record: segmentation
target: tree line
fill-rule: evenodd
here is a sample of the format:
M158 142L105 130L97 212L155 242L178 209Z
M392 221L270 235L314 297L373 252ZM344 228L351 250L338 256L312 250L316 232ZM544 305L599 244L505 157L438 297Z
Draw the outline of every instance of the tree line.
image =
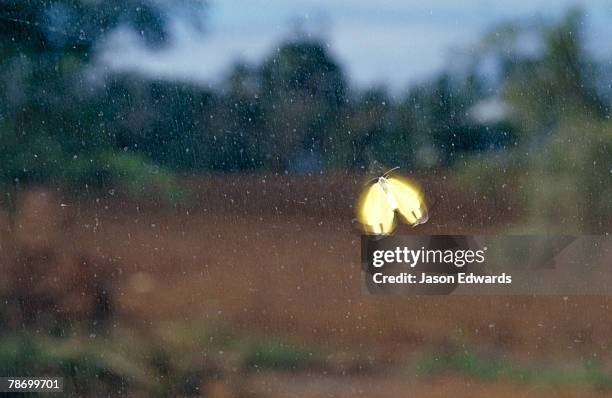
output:
M167 184L174 174L206 171L271 170L302 173L322 170L364 168L375 162L418 169L468 167L493 154L522 152L545 144L570 120L585 123L605 123L609 114L610 97L605 90L605 70L594 62L584 49L582 14L570 11L563 20L535 28L535 35L543 48L537 56L522 54L517 43L519 35L534 27L515 23L497 27L482 39L481 52L473 57L468 68L461 71L449 70L396 96L379 87L360 89L351 86L341 64L334 58L324 40L310 37L295 37L282 43L258 65L234 64L223 83L217 87L155 79L127 73L108 73L97 79L90 78L98 44L117 26L131 26L150 47L167 46L166 10L160 4L136 0L93 3L82 0L22 2L4 0L0 2L0 134L2 140L0 178L4 184L59 183L80 189L126 182L136 191L148 184ZM498 78L492 79L478 70L486 56L495 60ZM486 105L499 107L498 117L482 117L477 110ZM179 5L196 8L195 2L184 2Z

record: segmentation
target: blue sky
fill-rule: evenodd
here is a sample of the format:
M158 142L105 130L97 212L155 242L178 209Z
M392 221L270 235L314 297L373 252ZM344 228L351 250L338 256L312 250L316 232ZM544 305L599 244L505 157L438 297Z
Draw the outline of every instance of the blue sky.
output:
M294 33L297 26L302 26L303 30L322 38L343 66L351 82L356 86L383 85L397 92L414 83L432 76L451 65L457 66L474 51L482 34L493 26L507 20L544 18L548 19L557 18L572 6L579 6L586 12L588 27L587 34L589 46L598 57L612 58L612 2L607 0L531 0L527 1L443 0L416 1L412 0L285 0L210 0L205 33L197 32L178 17L172 19L173 32L170 46L162 51L153 51L142 47L136 38L124 32L109 42L101 62L111 68L119 70L134 70L156 77L194 81L206 84L216 84L222 80L232 64L239 61L256 64L276 49L281 41Z

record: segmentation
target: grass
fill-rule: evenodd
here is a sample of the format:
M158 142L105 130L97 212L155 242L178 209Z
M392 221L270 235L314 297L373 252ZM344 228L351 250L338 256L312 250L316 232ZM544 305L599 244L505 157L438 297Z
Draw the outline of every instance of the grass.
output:
M553 366L538 366L525 364L505 358L480 355L474 351L467 350L449 353L424 355L416 364L417 375L429 375L450 372L459 373L480 381L495 381L503 379L523 384L527 383L551 386L577 386L604 389L612 388L612 376L604 372L599 361L585 361L580 367L564 368Z
M2 342L0 352L0 367L6 375L23 376L36 376L47 375L64 377L64 386L66 393L80 395L87 392L81 387L86 385L89 392L98 391L104 391L110 394L116 393L129 383L140 383L145 379L144 371L130 360L115 352L116 347L104 350L95 343L88 343L71 339L61 339L29 333L3 335L0 339Z
M250 369L296 370L311 367L317 362L314 354L301 346L274 340L261 340L252 345L245 358L245 365Z
M303 346L277 338L255 337L235 334L223 324L184 324L172 322L158 328L158 334L168 349L175 353L183 353L177 356L184 356L193 351L206 352L211 356L224 356L231 357L246 372L261 369L282 370L297 370L320 365L322 361L319 350L313 350Z
M235 334L224 325L218 324L183 324L171 322L158 328L157 334L161 339L168 350L174 353L176 357L184 358L194 351L204 353L208 356L225 360L229 358L243 370L248 371L260 369L285 370L293 370L302 369L314 366L321 362L321 356L318 351L310 350L303 346L276 338L256 337Z
M169 204L174 205L190 200L189 192L183 187L174 173L165 168L152 164L144 156L133 154L117 154L113 153L104 155L103 159L108 171L118 182L126 187L128 193L134 197L141 197L155 193L163 200Z
M319 356L300 346L276 339L258 338L231 333L225 326L216 324L161 322L156 327L145 330L116 329L111 336L75 335L68 337L56 337L31 331L13 331L0 334L0 368L4 374L18 376L37 376L44 375L64 377L65 395L72 396L137 394L148 396L193 396L202 394L200 389L210 381L230 377L227 368L244 376L262 369L286 371L303 369L317 365Z
M143 393L148 396L168 396L182 393L195 394L202 383L210 376L207 368L195 361L187 367L177 366L174 354L165 348L162 342L139 335L127 340L124 336L96 338L85 336L65 338L52 337L30 332L0 334L0 367L5 375L24 376L37 376L46 375L63 377L65 394L70 396L107 395L111 396L124 394L126 391ZM192 391L185 391L186 386L190 386Z
M67 396L139 394L146 396L198 396L209 380L241 379L261 370L268 370L284 372L311 369L323 371L330 366L321 351L275 338L246 336L233 333L221 324L167 322L145 330L118 329L110 336L99 337L91 336L52 337L34 332L7 332L0 335L0 368L6 374L21 376L50 375L63 377ZM573 367L527 364L501 356L484 355L475 350L468 349L424 354L413 364L419 377L443 374L460 374L481 382L509 381L518 385L538 385L554 387L573 387L608 390L612 388L612 376L606 373L598 361L588 361Z

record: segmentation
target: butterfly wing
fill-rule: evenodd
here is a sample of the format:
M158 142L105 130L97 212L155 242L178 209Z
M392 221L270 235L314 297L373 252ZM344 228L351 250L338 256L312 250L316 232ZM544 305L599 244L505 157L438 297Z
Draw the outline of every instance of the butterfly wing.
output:
M395 213L381 185L377 181L367 187L361 196L358 206L358 219L367 233L388 235L395 229Z
M387 177L387 190L388 194L393 196L398 205L397 209L400 215L405 222L413 226L425 223L429 217L423 196L418 188L407 180L394 176L392 177Z

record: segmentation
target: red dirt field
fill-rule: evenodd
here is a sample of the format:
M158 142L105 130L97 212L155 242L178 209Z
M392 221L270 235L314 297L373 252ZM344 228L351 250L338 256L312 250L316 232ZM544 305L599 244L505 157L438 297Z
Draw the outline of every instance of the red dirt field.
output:
M82 252L113 271L118 315L127 322L144 325L161 320L200 322L221 322L240 334L273 336L321 348L341 356L343 352L364 356L379 370L402 364L409 355L424 350L437 351L464 345L488 352L507 354L528 362L577 362L596 357L608 365L612 339L612 321L609 297L371 297L361 292L359 232L352 224L352 204L363 178L334 175L304 177L215 175L188 179L194 193L191 204L173 208L156 205L154 200L141 204L114 196L80 202L49 192L46 199L50 204L21 209L21 216L33 211L42 219L54 219L42 213L56 211L60 214L47 228L37 228L41 240L58 241L64 250ZM284 392L277 397L420 396L424 397L461 396L472 397L575 396L572 389L559 391L503 382L479 383L454 377L416 379L390 375L350 376L344 379L332 375L263 374L248 382L251 390ZM413 230L405 229L400 232L419 233L493 232L512 224L517 216L510 201L491 200L450 187L443 175L418 179L426 188L427 195L439 201L428 224Z
M362 179L354 178L343 184L337 176L291 178L284 176L246 176L205 176L189 183L195 194L190 207L171 209L127 202L111 197L100 200L93 208L82 204L64 208L71 220L66 239L72 245L107 260L120 270L118 297L122 313L155 319L221 319L246 332L274 333L320 343L327 342L344 346L382 346L394 351L397 345L441 344L450 340L472 339L477 343L518 350L530 356L559 355L593 351L605 355L611 335L612 319L608 317L610 300L606 297L420 297L370 297L362 293L360 285L359 231L352 225L352 204ZM444 177L437 176L435 182L419 180L428 190L428 196L440 198L430 222L418 230L404 229L404 233L454 233L461 232L488 233L511 224L513 219L508 214L474 195L443 187Z

